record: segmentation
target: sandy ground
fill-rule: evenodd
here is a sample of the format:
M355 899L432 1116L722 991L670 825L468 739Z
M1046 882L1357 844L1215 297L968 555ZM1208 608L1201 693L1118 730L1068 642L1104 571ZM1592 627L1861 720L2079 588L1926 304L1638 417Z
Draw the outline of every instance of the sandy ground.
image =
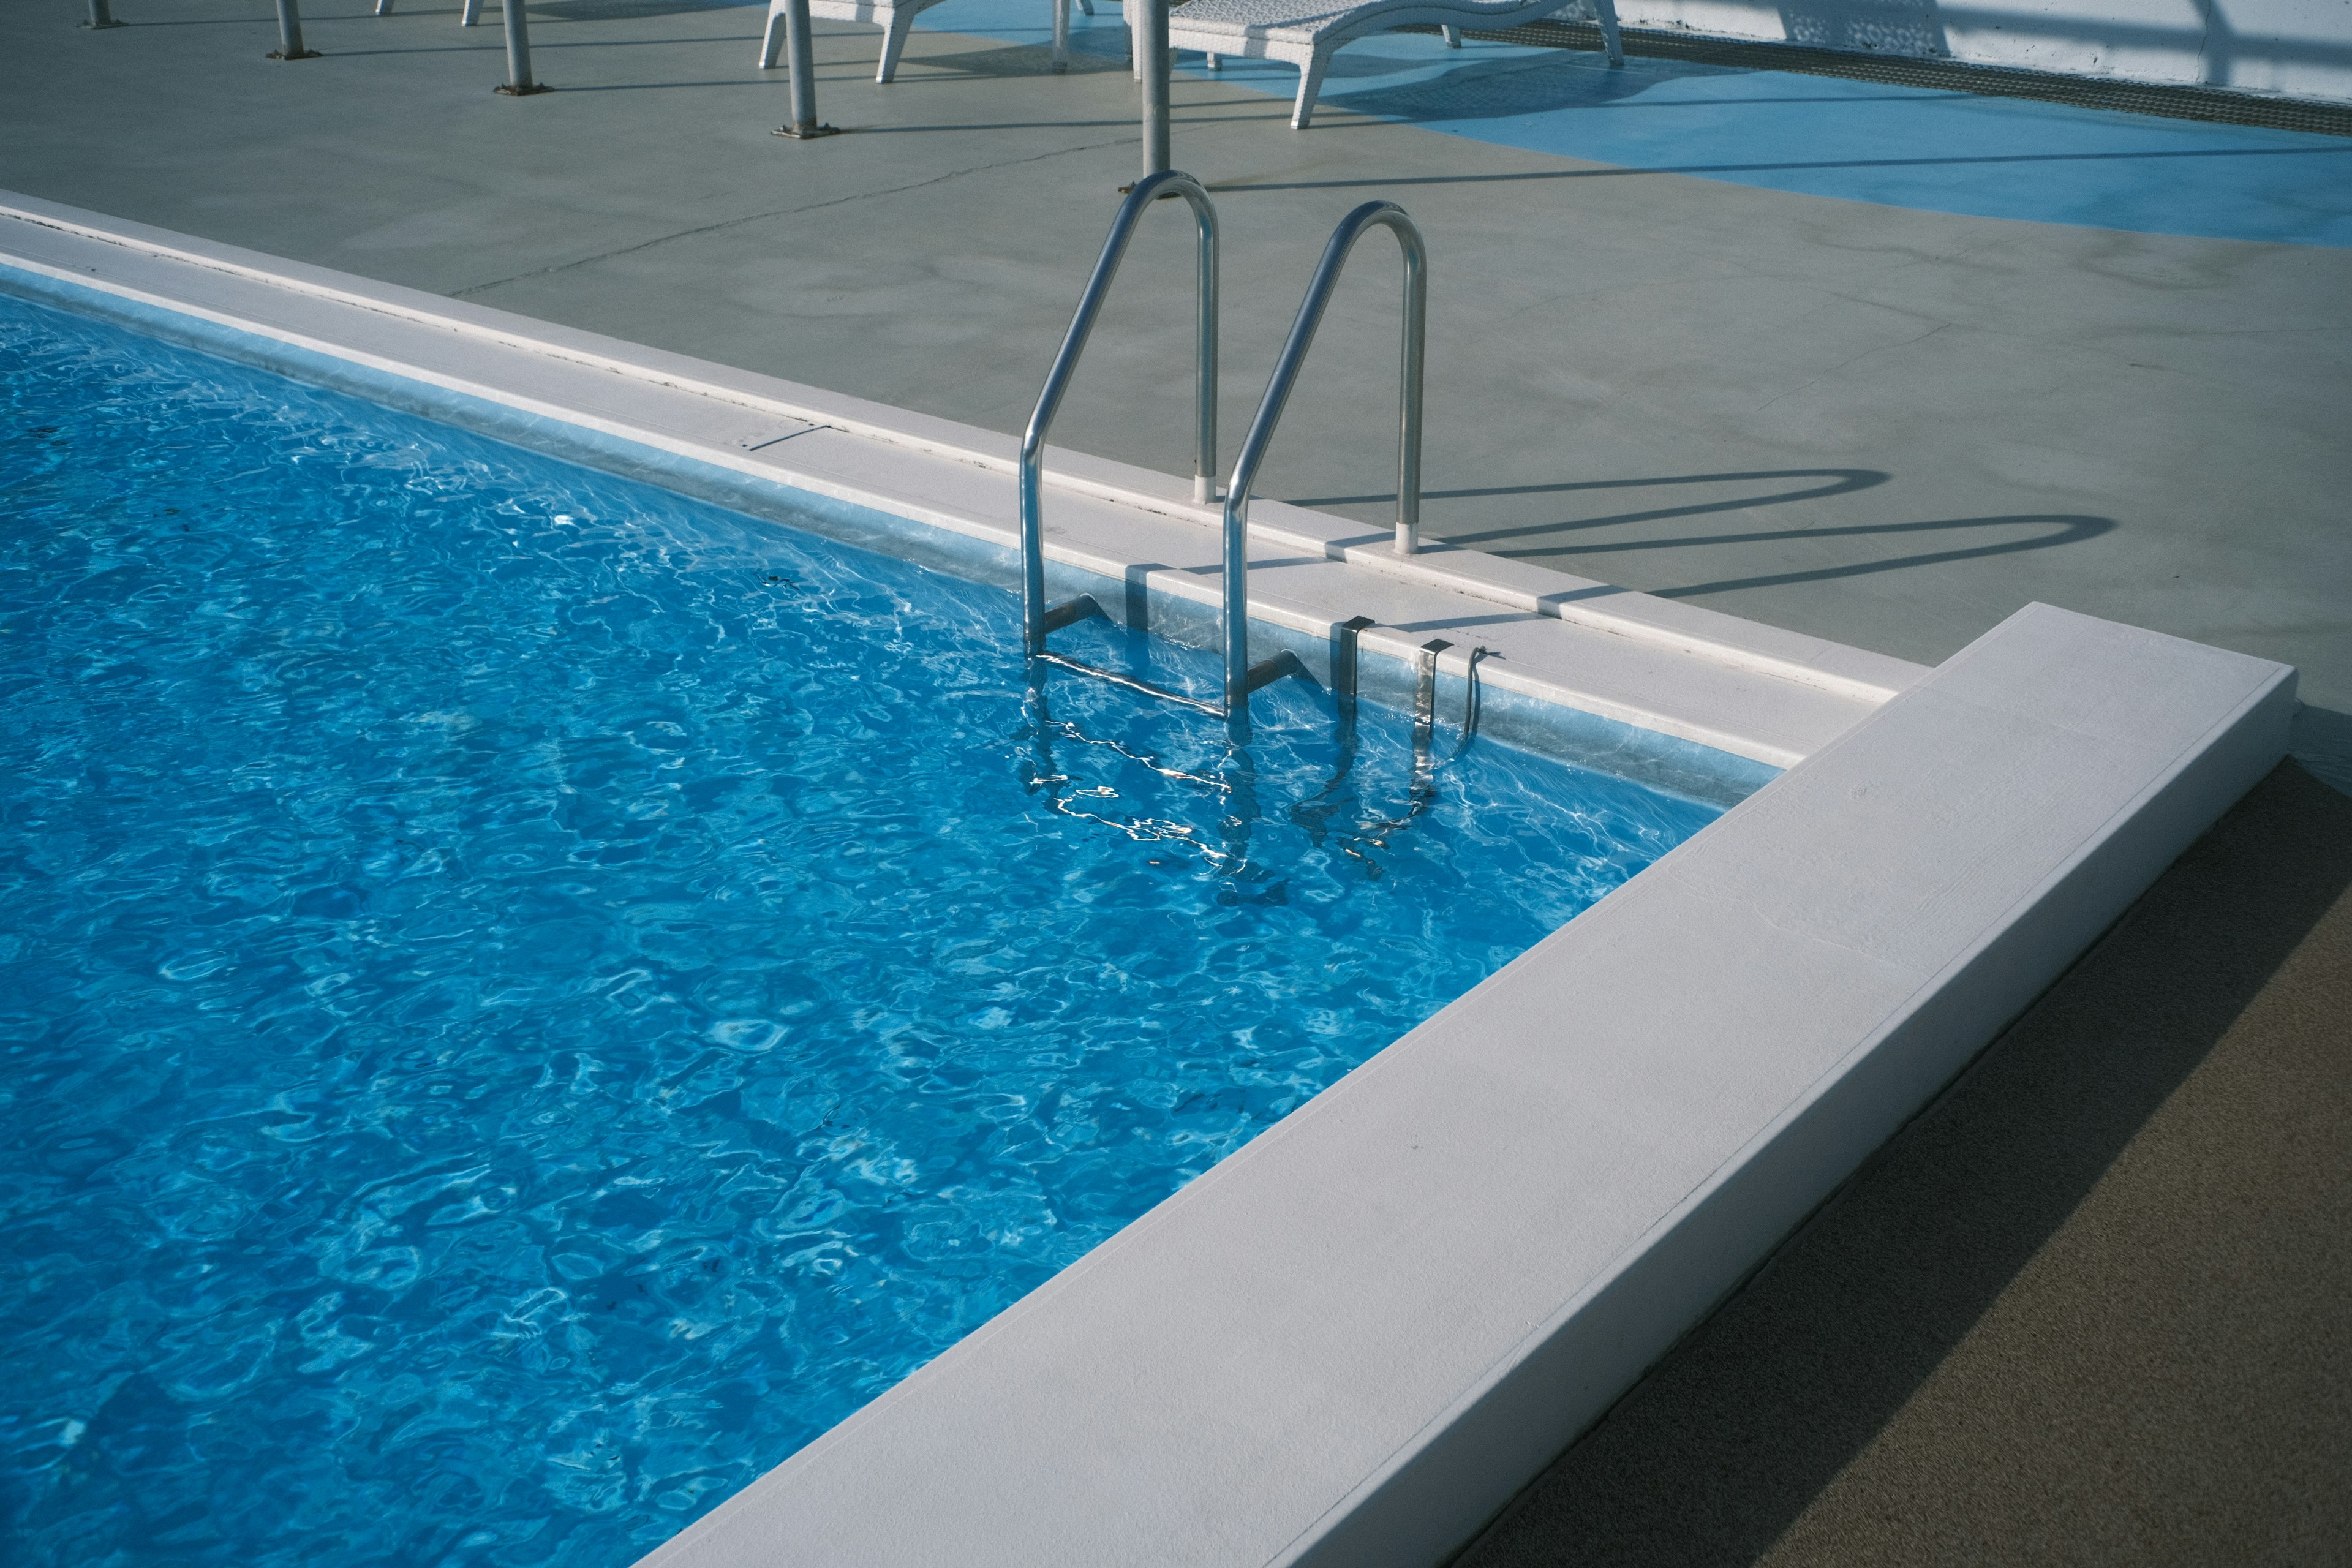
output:
M1523 1497L1460 1568L1579 1564L2333 1563L2352 1557L2352 802L2286 763L2180 860L2093 952Z

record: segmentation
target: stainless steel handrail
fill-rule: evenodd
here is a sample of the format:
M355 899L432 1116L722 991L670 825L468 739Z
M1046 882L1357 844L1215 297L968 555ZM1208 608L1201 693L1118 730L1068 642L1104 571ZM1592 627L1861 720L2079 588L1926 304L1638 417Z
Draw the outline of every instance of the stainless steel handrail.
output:
M1347 259L1356 241L1371 226L1385 226L1396 234L1403 258L1403 340L1402 354L1397 552L1409 554L1417 549L1421 480L1422 411L1426 302L1426 249L1420 233L1402 208L1388 201L1371 201L1344 217L1328 243L1240 451L1224 499L1223 523L1223 637L1226 705L1230 715L1245 715L1249 692L1286 672L1276 659L1254 671L1249 662L1247 641L1247 512L1250 491Z
M1020 454L1019 495L1024 653L1033 657L1045 653L1046 636L1054 628L1100 612L1089 595L1049 609L1045 603L1042 529L1042 464L1045 439L1139 217L1162 195L1182 195L1196 219L1198 262L1195 501L1213 500L1217 409L1218 232L1213 208L1202 184L1182 171L1166 170L1139 181L1119 209L1024 435Z

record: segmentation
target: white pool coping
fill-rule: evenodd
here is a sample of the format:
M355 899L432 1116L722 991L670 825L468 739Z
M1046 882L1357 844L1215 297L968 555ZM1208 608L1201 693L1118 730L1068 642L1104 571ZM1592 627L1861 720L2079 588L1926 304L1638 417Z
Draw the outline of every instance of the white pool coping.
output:
M1013 546L1015 437L0 191L0 264L15 270L18 293L63 287L157 331L167 318L208 348L224 349L223 331L276 352L254 356L310 379L335 381L441 416L625 468L709 492L725 477L923 526L950 559L957 545L991 553L1009 572ZM1398 558L1382 531L1276 500L1252 505L1253 617L1263 636L1294 638L1309 657L1335 624L1362 614L1380 623L1361 639L1367 659L1402 670L1421 643L1444 636L1457 644L1441 665L1454 678L1474 645L1497 651L1480 671L1489 687L1780 769L1802 758L1923 674L1924 667L1533 565L1443 545ZM1096 457L1048 450L1047 555L1068 587L1090 586L1118 613L1136 592L1209 616L1218 603L1216 510L1192 503L1188 482ZM986 576L991 562L967 557L957 564Z
M1788 771L1588 911L646 1559L646 1568L765 1568L772 1564L1437 1563L1465 1541L2084 950L2182 850L2284 754L2293 668L2043 605L2029 605L1934 670L1463 551L1399 561L1345 520L1260 503L1266 625L1310 639L1352 613L1381 619L1366 647L1394 659L1451 624L1503 647L1506 689ZM687 479L719 470L914 522L1001 552L1011 533L1011 438L16 196L0 195L0 285L141 320L250 335L299 374L331 365L511 416L517 433L677 458ZM1054 541L1059 568L1196 605L1213 603L1214 530L1172 479L1057 454Z

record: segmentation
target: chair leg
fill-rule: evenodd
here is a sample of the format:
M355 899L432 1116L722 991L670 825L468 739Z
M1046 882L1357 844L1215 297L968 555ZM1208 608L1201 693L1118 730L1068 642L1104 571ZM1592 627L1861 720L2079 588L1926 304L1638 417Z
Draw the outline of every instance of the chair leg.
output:
M1221 71L1221 57L1213 53L1204 54L1205 69L1210 72L1214 73Z
M1451 49L1459 49L1462 46L1462 37L1460 27L1449 25L1441 25L1441 32L1445 47Z
M380 16L393 15L394 0L379 0L374 10L374 15Z
M1090 17L1096 15L1095 5L1092 0L1076 0L1077 8L1080 14Z
M1291 125L1295 131L1307 129L1318 99L1320 85L1329 60L1329 50L1317 48L1300 70L1300 77Z
M877 85L889 84L893 79L910 32L915 14L914 9L893 7L888 13L882 52L876 78Z
M1049 0L1052 11L1051 69L1057 74L1066 70L1071 21L1071 0Z
M1611 68L1622 68L1624 62L1619 22L1613 0L1592 0L1602 36L1608 63Z
M465 0L461 12L461 27L468 27L478 25L481 5L481 0Z
M759 68L764 70L775 68L783 45L787 18L781 0L772 0L760 51Z

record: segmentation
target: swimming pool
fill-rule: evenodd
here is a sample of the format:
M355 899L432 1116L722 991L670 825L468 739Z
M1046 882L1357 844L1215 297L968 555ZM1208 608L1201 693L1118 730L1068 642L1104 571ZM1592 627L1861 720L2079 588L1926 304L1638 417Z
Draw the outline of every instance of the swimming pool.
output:
M624 1563L793 1452L1712 819L1716 810L1481 741L1417 791L1406 723L1369 708L1344 752L1327 700L1296 681L1260 695L1255 744L1235 752L1213 721L1057 679L1042 726L1022 687L1011 595L31 305L0 298L9 451L0 507L0 668L8 751L0 968L12 1265L0 1318L13 1374L0 1403L11 1554L28 1563ZM1094 625L1064 646L1206 691L1210 657Z

